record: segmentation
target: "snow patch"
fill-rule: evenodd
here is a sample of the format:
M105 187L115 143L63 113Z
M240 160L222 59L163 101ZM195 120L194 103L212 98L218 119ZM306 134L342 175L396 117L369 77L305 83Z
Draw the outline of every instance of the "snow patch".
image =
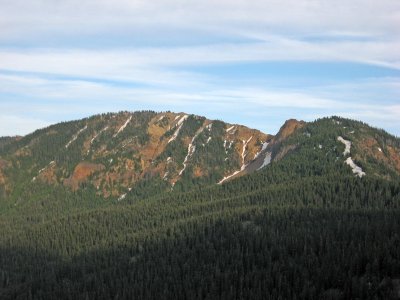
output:
M179 173L179 175L180 177L185 170L187 166L187 162L188 160L193 154L195 152L196 146L194 145L193 144L195 140L200 134L204 129L204 127L198 130L192 139L189 145L188 146L188 152L184 160L183 164L183 168Z
M348 154L350 154L351 142L347 140L343 139L344 138L340 136L336 139L345 145L345 149L343 153L344 157L345 156Z
M229 149L230 148L232 147L233 143L233 141L224 140L224 147ZM229 146L228 144L229 141Z
M318 147L320 148L318 149L320 149L324 148L323 147L320 143Z
M242 171L235 171L234 173L230 175L225 177L221 180L217 183L220 184L221 184L228 179L232 177L241 172Z
M159 122L163 120L165 116L166 115L161 115L158 120L157 122Z
M176 139L183 125L183 123L188 117L188 115L185 115L181 117L178 121L176 125L177 127L178 125L178 127L171 138L169 139L168 144Z
M262 151L264 151L267 147L269 144L268 142L264 142L262 146L261 152Z
M163 180L167 180L167 178L169 174L168 170L164 175L163 178Z
M231 174L227 176L226 176L217 183L220 184L221 184L228 179L236 175L241 172L245 169L247 165L245 163L246 151L248 143L250 142L253 137L252 135L247 141L245 140L241 141L243 142L242 157L242 165L240 170L238 170Z
M352 172L357 176L361 178L362 178L362 176L366 175L365 171L364 173L361 167L357 166L354 162L351 157L348 157L345 162L348 165L352 168Z
M209 136L206 142L207 145L209 142L210 142L212 138L210 137Z
M120 197L119 195L118 201L120 201L124 199L125 199L126 195L126 193L122 194Z
M103 132L108 129L108 126L105 127L101 130L91 139L90 144L92 144L97 137Z
M378 148L378 151L381 152L382 152L382 150L379 146Z
M209 130L207 131L211 131L212 127L212 124L214 123L211 123L206 126L206 128Z
M50 161L50 163L46 166L38 171L38 175L39 174L42 172L48 167L56 163L54 162L56 161ZM36 178L35 179L36 181Z
M246 153L248 143L250 142L253 137L252 135L247 141L243 140L242 142L243 142L242 157L242 162L241 171L245 169L246 165L245 164L245 158L247 154L247 151Z
M177 124L178 126L182 124L188 117L188 115L186 115L182 116L178 121Z
M182 174L185 170L187 166L187 162L188 160L192 155L195 151L195 146L191 144L189 144L188 151L188 153L185 158L183 164L183 169L179 172L179 176L183 175Z
M116 137L119 133L123 131L131 120L132 118L132 116L130 116L126 121L119 129L116 134L115 133L113 137Z
M259 170L270 164L271 160L271 152L267 152L265 155L263 163L257 170Z
M255 154L254 159L258 158L263 151L265 151L269 143L268 142L264 142L262 145L262 147L260 151Z
M231 130L235 128L235 126L233 126L229 127L227 130L226 128L226 132L230 132Z
M68 148L71 144L72 143L74 142L83 131L87 129L87 125L84 126L86 127L84 127L78 131L75 135L74 134L72 138L65 146L65 148Z
M334 119L332 119L332 122L337 125L340 125L341 123L341 122Z

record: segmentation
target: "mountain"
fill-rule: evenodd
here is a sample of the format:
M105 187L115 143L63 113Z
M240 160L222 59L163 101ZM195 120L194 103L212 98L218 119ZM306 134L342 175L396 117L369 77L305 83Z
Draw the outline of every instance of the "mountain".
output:
M310 122L287 120L276 135L266 134L247 127L180 113L143 111L99 115L81 120L56 124L20 138L5 139L0 148L0 293L0 299L300 299L399 299L400 288L400 140L382 130L373 128L364 123L337 117L325 118Z
M74 191L89 186L95 189L97 194L106 197L123 197L129 190L133 189L143 181L158 180L157 184L170 188L178 184L180 190L189 185L218 183L225 176L229 177L231 173L243 171L245 167L272 137L257 130L183 113L121 112L122 113L100 115L77 121L62 123L37 131L17 141L6 144L1 151L2 190L9 194L21 183L29 189L29 185L40 183L65 186ZM11 168L15 174L5 175Z
M12 138L2 138L0 152L0 195L14 195L25 190L30 190L32 185L41 184L66 187L73 191L80 189L92 189L98 196L124 198L132 190L140 191L142 186L152 183L156 191L175 189L179 191L187 190L195 186L203 186L216 183L220 184L246 174L262 169L271 162L283 159L288 155L309 151L310 157L309 162L320 160L325 167L331 164L330 158L337 160L331 167L335 168L345 161L351 169L359 175L378 176L393 180L400 171L399 143L397 139L379 130L373 129L362 123L338 118L324 119L310 124L295 120L287 120L276 136L243 126L181 113L130 112L99 115L76 121L61 123L42 129L24 137ZM349 149L345 156L340 153L347 142ZM324 153L327 158L319 157L316 153Z

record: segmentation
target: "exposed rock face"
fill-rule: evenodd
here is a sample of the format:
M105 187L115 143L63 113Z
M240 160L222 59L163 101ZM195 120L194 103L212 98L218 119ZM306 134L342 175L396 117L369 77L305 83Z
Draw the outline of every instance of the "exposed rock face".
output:
M288 119L280 129L278 133L272 142L272 143L276 143L281 141L285 139L289 136L291 135L297 130L301 128L306 124L304 121L300 121L293 119Z
M268 150L272 155L272 160L279 160L283 158L291 151L296 149L297 145L288 145L283 147L279 147L282 142L293 134L299 129L306 125L305 121L300 121L293 119L288 119L280 129L278 133L271 141L269 145Z
M74 190L78 189L80 184L86 182L88 179L90 175L94 174L94 173L105 169L105 166L101 164L96 164L88 162L81 162L76 166L72 175L70 178L64 180L64 185L70 187Z

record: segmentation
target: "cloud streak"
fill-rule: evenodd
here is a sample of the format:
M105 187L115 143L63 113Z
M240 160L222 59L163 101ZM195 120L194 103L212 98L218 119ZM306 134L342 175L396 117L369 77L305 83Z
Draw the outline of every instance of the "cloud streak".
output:
M194 1L169 0L161 1L125 0L81 0L43 1L0 0L0 109L9 113L0 115L0 123L15 122L23 125L18 129L7 126L3 134L26 133L33 126L110 110L131 109L181 110L261 127L267 131L260 115L268 116L274 130L287 116L309 119L313 116L337 114L366 120L398 134L400 114L397 105L400 82L400 33L400 2L396 0L366 1L362 0L344 1L285 0L281 1L248 0ZM332 72L327 83L319 82L318 71L310 71L308 86L291 86L282 75L278 84L273 84L261 75L246 74L246 65L272 62L318 64L323 68L325 63L369 66L362 79L350 79L345 83L339 72ZM221 73L209 71L206 67L219 68L230 65L239 76L235 78L229 72ZM372 68L390 70L391 76L375 74ZM19 108L23 105L33 112L24 115ZM291 81L303 82L302 74ZM293 75L287 67L287 76Z
M0 88L0 95L12 95L8 100L5 96L0 103L0 110L9 112L13 117L21 113L21 101L24 100L30 108L29 119L39 115L43 117L42 124L63 120L78 118L92 114L110 111L145 109L182 111L204 115L237 123L241 122L271 133L275 133L285 118L293 117L309 121L321 116L338 115L367 121L376 126L387 128L394 133L399 134L396 129L400 128L400 107L389 102L385 104L378 101L361 102L346 101L346 98L358 98L353 94L345 98L345 92L354 91L356 87L366 93L372 93L377 88L386 88L394 83L392 78L388 82L381 80L380 86L376 81L371 87L367 82L360 82L361 86L347 84L342 87L338 86L321 88L321 91L307 88L292 90L288 89L284 91L271 88L249 87L241 87L222 89L218 82L208 86L207 90L199 89L184 91L177 91L172 89L144 87L140 88L127 86L123 88L108 83L71 80L40 79L20 76L0 75L0 81L4 83ZM12 128L14 134L23 134L32 129L32 124L41 124L23 121L18 129ZM4 119L18 122L23 119ZM15 97L21 100L15 101Z
M168 27L172 29L188 28L192 30L198 30L215 32L216 27L224 31L228 29L240 30L244 29L264 31L268 28L275 32L279 32L307 34L319 32L365 32L377 34L395 33L399 25L399 15L400 3L395 0L370 1L358 0L349 1L339 0L334 2L305 0L288 0L278 1L248 0L192 1L170 0L161 1L117 0L111 2L104 0L25 1L19 0L10 1L2 0L0 18L3 22L1 34L5 37L22 33L34 36L45 34L49 35L66 33L72 35L111 31L119 31L123 29L133 32L138 32L144 29L163 28Z

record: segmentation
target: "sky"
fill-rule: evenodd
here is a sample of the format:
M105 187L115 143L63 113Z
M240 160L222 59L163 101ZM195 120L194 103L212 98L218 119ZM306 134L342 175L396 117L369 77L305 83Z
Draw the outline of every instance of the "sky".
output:
M400 0L204 0L200 1L178 0L36 0L0 0L0 136L23 135L57 122L77 119L104 112L147 110L185 112L245 125L272 134L276 133L285 120L292 118L311 121L321 117L334 115L360 120L400 137Z

